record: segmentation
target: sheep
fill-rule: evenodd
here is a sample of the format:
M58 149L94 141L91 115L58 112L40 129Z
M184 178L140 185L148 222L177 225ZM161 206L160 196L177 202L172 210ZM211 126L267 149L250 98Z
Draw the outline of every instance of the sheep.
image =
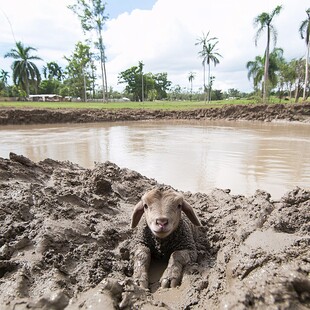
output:
M140 201L135 206L132 214L131 223L131 228L135 228L141 219L140 224L133 239L134 246L133 251L134 262L133 267L133 275L134 279L138 285L144 288L148 288L148 271L151 260L151 256L168 260L168 265L159 281L162 288L174 288L181 283L183 267L189 263L197 261L197 251L194 239L193 230L194 226L202 226L192 207L184 199L183 195L171 189L165 190L161 188L155 188L144 194ZM181 210L188 218L182 218ZM142 219L143 214L145 215ZM192 223L187 220L189 219Z

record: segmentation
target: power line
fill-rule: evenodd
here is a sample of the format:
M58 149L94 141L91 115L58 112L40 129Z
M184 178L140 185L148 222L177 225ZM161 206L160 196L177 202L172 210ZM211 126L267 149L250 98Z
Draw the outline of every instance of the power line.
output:
M0 8L0 9L7 20L10 26L11 31L13 38L16 44L16 39L14 33L12 25L8 17L4 11L2 11L4 10Z

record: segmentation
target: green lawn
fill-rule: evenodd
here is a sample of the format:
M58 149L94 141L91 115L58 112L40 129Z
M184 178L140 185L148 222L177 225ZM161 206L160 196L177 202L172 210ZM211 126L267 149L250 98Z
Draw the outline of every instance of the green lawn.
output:
M253 101L245 99L241 99L239 100L229 100L213 101L210 103L205 103L202 101L199 102L195 101L170 101L140 102L120 102L106 103L90 102L86 103L82 102L0 102L0 107L25 108L69 108L102 109L122 109L126 108L133 109L168 109L172 110L183 109L209 108L214 107L221 107L225 105L240 104L247 104L254 103ZM271 102L272 103L277 103L280 101L278 99ZM286 101L282 101L282 103L289 103Z

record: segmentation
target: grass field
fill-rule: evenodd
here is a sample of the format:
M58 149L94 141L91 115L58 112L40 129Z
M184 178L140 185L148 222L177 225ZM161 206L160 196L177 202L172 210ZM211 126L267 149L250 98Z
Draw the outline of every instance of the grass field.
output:
M133 109L165 109L169 110L186 109L206 108L217 107L221 107L225 105L243 104L247 104L254 103L253 101L245 99L238 100L229 100L213 101L210 103L206 103L202 101L199 102L195 101L167 101L141 102L113 102L109 103L87 102L4 102L0 102L0 107L23 108L53 108L58 109L62 108L83 109L126 109L124 108ZM275 100L272 100L271 103L279 103L279 99ZM288 101L282 101L282 103L288 103Z

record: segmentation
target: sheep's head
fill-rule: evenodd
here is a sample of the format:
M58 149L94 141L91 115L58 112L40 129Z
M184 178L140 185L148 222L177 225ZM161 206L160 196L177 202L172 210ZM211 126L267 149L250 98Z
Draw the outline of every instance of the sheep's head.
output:
M184 212L194 225L199 226L201 225L192 207L184 200L183 195L172 190L167 190L153 189L145 194L140 201L135 207L133 212L131 224L132 228L136 227L143 214L145 214L146 221L148 226L154 235L159 238L164 238L171 234L178 226L181 218L181 212Z

